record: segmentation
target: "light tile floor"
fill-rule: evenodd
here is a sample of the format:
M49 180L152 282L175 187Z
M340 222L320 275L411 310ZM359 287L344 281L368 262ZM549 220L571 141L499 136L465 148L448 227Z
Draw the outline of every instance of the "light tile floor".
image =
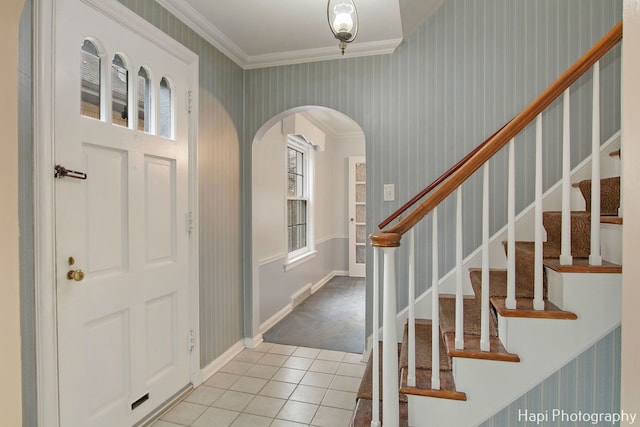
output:
M152 427L167 427L190 426L196 427L255 426L288 427L300 426L345 427L349 425L356 402L355 398L365 367L361 355L334 351L266 343L262 343L255 349L245 349L219 371L154 423Z

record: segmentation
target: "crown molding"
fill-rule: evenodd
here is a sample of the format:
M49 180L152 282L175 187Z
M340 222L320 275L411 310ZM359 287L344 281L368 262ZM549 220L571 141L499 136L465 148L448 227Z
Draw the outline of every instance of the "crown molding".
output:
M220 51L238 65L243 68L248 61L247 55L234 43L221 32L218 28L213 25L184 0L155 0L162 6Z
M238 65L244 70L328 60L343 59L366 56L392 54L401 42L402 38L392 39L375 42L349 44L346 54L342 56L336 42L335 46L262 55L249 56L184 0L156 0L157 2Z
M344 59L366 56L392 54L402 41L402 38L398 38L374 42L360 43L352 43L348 45L345 55L341 55L340 50L337 45L329 47L310 49L254 56L247 58L250 60L242 67L245 69L252 69L295 64L312 62L329 60Z

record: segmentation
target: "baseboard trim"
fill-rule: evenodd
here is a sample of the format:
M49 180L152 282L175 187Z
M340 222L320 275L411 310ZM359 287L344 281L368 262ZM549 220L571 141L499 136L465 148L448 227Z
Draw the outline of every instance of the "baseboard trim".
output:
M264 341L261 333L251 338L244 338L243 342L246 348L253 349L255 348Z
M259 326L260 338L262 341L262 334L263 334L281 320L292 311L294 307L290 301L289 303ZM312 295L319 290L332 279L337 276L348 276L348 271L338 270L334 270L322 278L317 282L311 286L311 291L309 296ZM291 302L301 291L302 289L289 296ZM305 300L300 300L297 305L298 305ZM303 289L309 286L307 284Z
M260 325L260 334L263 334L272 327L279 321L291 312L293 308L292 307L291 303L289 303L270 318Z
M210 363L205 367L201 369L200 374L200 384L206 381L210 378L217 372L227 363L230 361L245 348L245 340L240 340L234 344L221 355Z

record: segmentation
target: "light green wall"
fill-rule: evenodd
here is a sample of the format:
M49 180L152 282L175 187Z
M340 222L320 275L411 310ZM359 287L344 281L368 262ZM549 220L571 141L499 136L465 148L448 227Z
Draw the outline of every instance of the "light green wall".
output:
M318 105L335 109L353 118L362 128L366 138L367 170L367 203L368 233L375 231L375 225L413 196L518 113L622 18L621 0L536 0L524 1L502 0L447 0L416 32L405 40L392 55L349 58L348 49L344 59L245 71L245 139L242 146L243 165L252 162L250 142L264 122L282 111L304 105ZM589 72L572 87L572 164L577 165L590 151L591 90ZM602 60L602 141L619 129L620 113L620 52L619 47ZM463 223L465 255L478 248L481 238L481 184L476 173L463 188ZM533 175L534 137L531 125L517 140L517 209L522 209L533 200ZM559 179L561 166L559 152L561 108L556 102L543 117L545 125L544 137L545 186L549 187ZM491 232L496 231L506 223L506 153L500 152L491 163ZM440 273L448 272L454 265L454 204L450 198L440 210ZM430 258L430 232L423 226L418 228L417 251L420 257ZM417 263L418 293L425 291L431 273L426 263ZM243 182L243 222L248 230L251 188L249 180ZM383 202L383 184L395 184L396 202ZM406 306L406 287L399 286L398 309ZM406 269L399 264L398 283L405 283ZM398 260L407 259L401 246ZM251 240L244 240L246 250Z
M618 327L586 351L528 392L516 400L497 414L484 422L480 427L504 427L530 425L536 425L536 423L525 423L526 418L522 418L524 413L544 413L548 411L548 418L539 426L580 427L591 423L566 421L559 416L554 420L553 410L557 409L569 414L582 413L620 413L621 363L620 359L621 339L621 327ZM620 425L602 422L595 425ZM632 412L638 408L626 408L626 412Z
M251 263L239 260L251 260L251 143L261 126L280 112L304 105L322 105L347 114L363 128L366 140L368 169L368 231L373 232L377 223L515 115L622 17L620 0L535 0L515 2L511 0L449 0L390 55L355 58L344 59L243 71L152 0L119 0L200 55L200 187L202 363L207 363L242 336L252 336ZM583 77L572 89L572 129L573 165L588 155L590 124L590 75ZM603 106L602 137L603 141L619 128L619 49L615 50L602 61ZM475 177L463 188L465 254L476 248L480 242L479 182ZM517 143L518 209L525 206L532 200L532 132L527 129ZM557 103L545 117L545 186L550 186L559 176L560 167L557 146L560 117ZM492 231L505 223L505 156L501 152L492 163ZM441 212L440 272L447 271L453 264L453 204L447 202ZM396 202L382 202L382 187L386 183L396 184ZM420 229L418 249L429 257L429 232ZM430 272L421 262L418 269L419 291L424 291ZM406 291L399 289L399 307L406 305ZM401 269L400 282L405 278Z
M240 163L240 132L243 114L243 70L153 0L119 0L125 5L199 55L199 76L200 80L199 103L198 153L199 183L199 208L198 219L200 246L200 305L201 365L204 367L234 344L243 338L243 297L241 261L242 225L240 219L240 181L243 170Z

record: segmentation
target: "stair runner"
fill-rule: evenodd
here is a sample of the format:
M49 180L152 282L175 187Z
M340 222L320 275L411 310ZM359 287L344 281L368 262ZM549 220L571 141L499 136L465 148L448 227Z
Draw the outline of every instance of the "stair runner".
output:
M450 296L441 296L439 305L441 342L440 349L441 390L430 390L431 368L431 320L416 319L416 387L408 387L406 383L407 359L407 324L400 351L399 367L400 391L400 426L408 426L407 394L466 400L464 393L456 391L451 368L451 357L469 357L518 362L519 356L506 352L497 335L497 312L504 316L537 317L548 317L562 319L576 319L575 314L563 311L546 300L547 283L544 276L545 311L533 311L534 242L520 242L515 243L516 271L516 296L518 305L516 310L506 310L504 303L507 287L506 270L491 270L489 278L491 304L490 339L491 352L479 351L480 321L481 269L469 269L474 297L464 299L464 327L465 343L464 350L454 349L455 321L455 299ZM587 265L590 249L591 180L584 180L577 184L586 202L586 211L575 211L571 213L571 252L576 266ZM543 213L543 224L547 234L547 240L543 245L544 263L552 268L559 265L561 230L561 211L548 211ZM372 377L372 362L370 357L360 387L356 396L357 404L351 425L355 427L369 426L371 421ZM620 177L601 179L601 215L616 217L620 203ZM603 271L620 271L620 266L604 262ZM504 242L505 252L508 245Z

